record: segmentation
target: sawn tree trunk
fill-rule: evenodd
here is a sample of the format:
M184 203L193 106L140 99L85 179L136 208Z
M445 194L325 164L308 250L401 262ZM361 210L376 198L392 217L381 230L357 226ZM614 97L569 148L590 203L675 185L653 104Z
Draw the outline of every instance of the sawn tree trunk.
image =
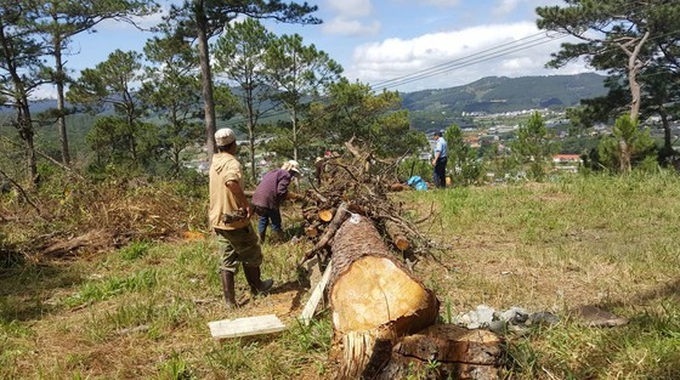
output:
M331 360L337 360L341 368L337 375L341 379L374 378L391 358L393 345L403 336L417 332L433 324L438 316L439 302L432 291L428 289L417 279L390 253L372 222L368 219L355 214L344 222L335 235L332 245L333 271L330 282L329 294L334 332L334 350L331 354Z

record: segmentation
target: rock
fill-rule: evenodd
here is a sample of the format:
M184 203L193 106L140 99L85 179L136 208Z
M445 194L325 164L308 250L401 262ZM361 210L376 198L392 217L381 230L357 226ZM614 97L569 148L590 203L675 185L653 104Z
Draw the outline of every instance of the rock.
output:
M629 322L628 318L621 317L592 305L585 305L574 308L570 312L580 323L588 327L613 327L625 325Z
M479 305L476 310L477 318L478 323L484 326L489 326L494 319L495 310L492 308L485 305Z
M507 331L507 322L500 320L494 320L488 326L489 330L497 334L502 335Z
M546 311L541 312L534 313L529 316L528 323L532 325L536 324L540 325L544 325L551 326L557 324L561 319L555 315L551 313Z
M468 313L461 314L454 318L453 323L457 325L465 327L469 329L476 329L486 327L488 327L494 319L495 310L485 305L479 305L475 310L467 312Z
M529 317L529 313L524 309L517 307L513 307L499 314L499 319L508 323L519 325L523 324L527 321Z

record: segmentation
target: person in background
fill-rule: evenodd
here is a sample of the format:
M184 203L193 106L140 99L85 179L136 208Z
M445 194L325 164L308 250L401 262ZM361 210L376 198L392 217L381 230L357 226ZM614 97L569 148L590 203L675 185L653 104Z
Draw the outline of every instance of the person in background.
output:
M261 181L256 188L251 199L252 211L259 215L258 228L260 243L264 243L266 235L266 230L270 223L272 231L277 240L281 241L283 236L282 225L282 221L280 211L280 206L289 196L288 188L293 178L301 175L298 161L290 160L283 164L281 168L269 171L263 177Z
M441 131L436 131L434 134L435 145L433 154L432 166L434 167L433 174L433 180L436 187L441 188L446 188L446 167L448 158L447 157L447 143L443 137Z
M273 285L273 279L261 280L262 251L256 235L252 227L250 219L251 215L249 205L244 192L244 181L242 173L242 166L235 156L237 149L236 137L233 131L228 128L217 130L214 136L218 152L213 157L209 172L209 223L215 233L221 258L219 270L227 308L238 307L235 297L234 277L240 262L243 267L244 274L253 294L266 293Z

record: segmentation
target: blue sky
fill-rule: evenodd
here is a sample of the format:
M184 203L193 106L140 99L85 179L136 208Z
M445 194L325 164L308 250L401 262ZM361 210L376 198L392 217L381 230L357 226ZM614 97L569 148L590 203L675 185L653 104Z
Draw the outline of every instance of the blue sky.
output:
M320 8L315 15L324 21L323 25L307 26L266 23L267 27L277 34L299 33L306 43L314 45L342 65L348 78L370 84L376 87L409 91L448 87L465 84L487 76L509 76L572 74L590 70L578 62L560 70L543 68L552 53L557 51L564 38L550 38L536 28L535 7L546 5L565 5L561 0L319 0L307 2ZM93 67L116 49L141 51L150 34L139 31L128 25L111 21L99 25L96 33L78 36L73 42L73 53L66 64L77 74L82 68ZM439 65L442 73L404 80L410 76ZM148 27L158 22L161 15L154 15L139 21ZM162 2L166 8L171 1Z

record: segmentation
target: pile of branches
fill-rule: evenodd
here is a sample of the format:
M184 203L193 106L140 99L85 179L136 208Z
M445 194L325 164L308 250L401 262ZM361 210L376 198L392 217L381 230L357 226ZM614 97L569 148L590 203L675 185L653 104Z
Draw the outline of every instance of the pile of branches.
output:
M370 218L385 240L407 258L414 259L434 249L442 248L419 232L417 225L430 217L430 215L417 221L412 221L403 217L407 213L402 203L394 202L388 194L397 188L401 189L397 168L403 157L391 160L378 159L371 151L362 151L351 140L345 144L346 153L342 155L336 154L318 160L316 164L316 182L299 198L302 202L302 212L305 222L305 235L316 244L305 256L306 261L318 254L329 257L329 245L335 233L344 220L353 213Z
M178 191L176 184L165 182L150 183L143 180L121 180L96 183L79 176L76 181L70 178L45 184L39 189L28 190L15 183L11 192L0 196L0 233L5 236L6 243L12 243L13 252L33 261L68 257L78 254L93 254L121 247L132 241L151 240L168 240L180 237L188 228L203 225L205 212L203 199L189 199Z

